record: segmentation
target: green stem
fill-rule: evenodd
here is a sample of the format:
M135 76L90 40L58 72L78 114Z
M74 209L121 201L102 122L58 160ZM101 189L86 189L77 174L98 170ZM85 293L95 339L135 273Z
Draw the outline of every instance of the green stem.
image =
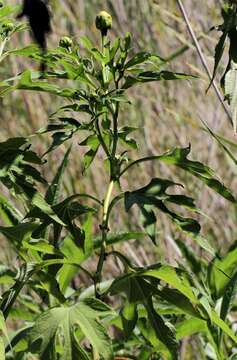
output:
M102 145L103 148L108 158L110 158L110 154L108 149L105 143L100 129L98 117L95 122L95 126L97 131L97 135L101 145Z
M110 199L111 197L114 184L113 180L112 180L109 185L106 196L104 202L103 219L103 224L106 226L108 226L108 212L110 201Z
M113 120L113 142L111 156L110 171L111 175L111 179L114 180L118 179L117 168L117 164L116 155L118 140L118 121L119 107L119 103L116 103L114 112L113 109L110 110L112 114ZM118 85L115 81L116 89L118 89Z
M118 139L118 121L119 105L120 104L116 103L114 112L112 110L113 122L113 142L111 155L104 141L100 130L98 120L96 123L99 139L107 155L110 162L110 182L104 199L103 208L103 214L102 223L100 226L102 233L102 241L100 250L100 254L96 272L94 277L95 293L96 296L99 296L98 289L98 283L101 282L103 266L105 260L106 254L107 236L108 230L108 224L110 212L110 202L113 189L114 185L114 180L116 180L116 154ZM102 71L104 90L107 84L106 75L106 67L104 63L102 63ZM105 35L102 35L102 50L103 56L105 53ZM116 89L118 88L118 84L116 84Z
M102 236L102 240L100 252L100 255L95 276L95 292L97 297L98 295L98 289L97 284L101 282L101 281L103 266L105 259L107 238L107 234L109 230L108 228L109 212L108 213L110 201L113 189L114 183L114 181L111 181L108 187L104 202L103 211L103 218L101 226Z
M1 44L0 47L0 61L2 61L2 57L3 53L7 40L8 39L4 39Z
M102 64L102 71L103 83L105 89L105 87L107 82L106 77L106 68L104 62ZM105 42L106 36L104 35L102 35L102 54L105 55Z
M114 199L110 202L108 210L108 215L109 217L110 213L115 205L117 204L117 202L124 198L124 193L120 193L120 194L113 198Z
M120 176L120 177L126 172L133 166L143 162L157 160L161 159L165 157L165 155L158 156L154 155L156 156L152 156L139 159L134 161L128 165L121 171Z
M118 117L119 109L119 105L117 102L116 105L115 111L113 115L113 140L112 157L114 158L116 154L117 145L118 139Z

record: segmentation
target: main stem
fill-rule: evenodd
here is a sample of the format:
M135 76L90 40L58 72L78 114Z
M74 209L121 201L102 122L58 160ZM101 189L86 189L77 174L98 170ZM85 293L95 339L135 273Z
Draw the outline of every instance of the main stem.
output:
M100 297L98 286L102 279L102 274L103 266L105 259L106 255L107 235L109 228L108 229L109 215L110 211L109 210L110 202L114 185L115 178L114 177L114 172L115 174L114 168L117 146L117 139L118 133L117 127L118 111L119 109L116 103L115 113L114 111L113 116L113 130L114 140L111 155L108 151L107 147L104 143L102 136L99 131L100 139L100 143L102 139L102 145L108 158L110 162L110 182L104 199L103 206L103 213L102 222L100 226L102 234L102 240L101 244L99 260L97 266L96 272L94 277L95 287L95 293L96 297ZM104 88L107 84L106 73L106 68L103 62L102 67L102 72ZM105 37L102 33L102 53L105 54Z
M97 298L99 295L98 288L98 284L101 282L103 266L105 260L106 252L107 234L109 230L108 226L109 214L109 206L112 193L114 184L114 180L111 180L109 185L107 191L104 202L103 209L103 217L102 224L100 225L102 233L102 240L100 252L100 255L95 276L95 291Z
M102 64L102 70L103 84L105 88L106 85L106 81L107 83L106 76L106 70L104 62ZM105 44L106 36L102 34L102 54L105 55Z
M2 61L2 57L5 45L6 45L7 39L4 39L1 44L0 47L0 61Z

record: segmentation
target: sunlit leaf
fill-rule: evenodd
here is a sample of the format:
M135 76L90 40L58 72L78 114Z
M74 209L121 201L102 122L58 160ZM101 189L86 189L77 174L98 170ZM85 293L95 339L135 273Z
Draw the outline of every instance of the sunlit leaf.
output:
M48 310L38 317L30 333L31 348L33 352L40 352L42 358L48 357L50 353L52 345L57 341L59 336L64 339L64 345L62 350L61 359L68 360L75 360L81 358L81 353L85 353L76 339L75 330L78 325L84 335L89 341L95 350L106 360L112 359L112 352L110 340L103 327L97 319L110 313L110 309L105 305L100 303L99 300L93 299L93 303L89 300L79 302L75 305L70 307L59 307Z

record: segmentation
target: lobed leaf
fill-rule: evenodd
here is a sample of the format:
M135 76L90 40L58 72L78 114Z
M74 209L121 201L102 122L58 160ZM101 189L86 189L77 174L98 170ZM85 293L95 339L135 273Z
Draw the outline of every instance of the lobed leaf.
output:
M74 332L78 325L83 334L89 341L95 350L106 360L112 359L112 349L109 337L102 325L98 322L97 318L106 316L107 314L111 312L109 308L98 300L94 299L92 301L88 300L78 302L76 305L69 307L57 307L49 310L40 315L36 320L35 323L30 332L31 351L40 353L41 358L47 358L53 343L55 347L59 335L64 339L64 343L61 356L61 359L68 360L73 360L81 358L79 354L83 354L84 358L88 356L79 344L79 343Z

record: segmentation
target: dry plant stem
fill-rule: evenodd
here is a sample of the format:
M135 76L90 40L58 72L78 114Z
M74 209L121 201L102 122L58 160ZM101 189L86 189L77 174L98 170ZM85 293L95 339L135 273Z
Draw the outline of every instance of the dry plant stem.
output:
M182 0L177 0L178 5L183 17L187 27L190 35L196 48L201 61L203 66L205 69L208 76L211 82L212 76L212 75L207 63L207 62L200 46L197 38L192 27L188 17L187 13L183 4ZM213 80L212 85L217 96L224 110L231 125L233 125L232 120L231 114L230 113L222 98L222 96L219 90L215 81L214 82Z

